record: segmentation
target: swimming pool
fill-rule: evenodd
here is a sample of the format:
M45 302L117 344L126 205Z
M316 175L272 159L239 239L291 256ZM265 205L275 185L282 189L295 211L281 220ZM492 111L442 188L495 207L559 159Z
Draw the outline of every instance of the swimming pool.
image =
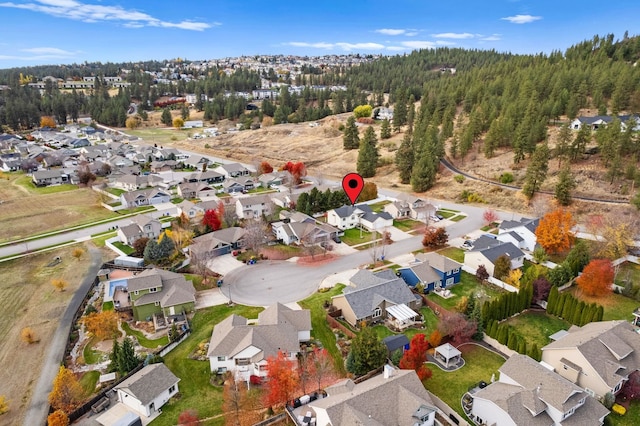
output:
M119 279L117 280L112 280L108 282L105 286L104 302L113 301L113 295L115 291L116 287L122 287L127 288L128 284L126 279Z

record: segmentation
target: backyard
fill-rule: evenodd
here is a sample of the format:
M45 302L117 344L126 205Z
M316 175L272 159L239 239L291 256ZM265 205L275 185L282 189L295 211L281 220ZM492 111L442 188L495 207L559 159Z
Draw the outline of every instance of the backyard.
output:
M233 313L248 318L257 318L258 313L264 308L249 307L238 305L232 307L221 305L197 311L192 321L192 334L182 343L171 352L165 356L165 364L181 380L179 384L180 397L171 399L167 404L162 407L163 414L152 422L151 426L176 425L179 414L188 409L195 409L201 419L210 418L222 414L222 399L223 391L222 387L213 386L210 382L211 375L209 362L196 360L188 358L201 344L210 340L214 325L218 323ZM201 421L199 425L225 425L224 418L220 417L206 421Z
M568 322L556 317L548 315L544 312L528 311L520 314L507 320L506 324L513 326L518 334L525 339L528 348L535 343L539 349L551 342L548 336L560 330L566 330L571 326Z
M403 332L410 341L416 334L422 333L428 338L433 331L437 329L439 319L431 309L427 307L424 307L419 310L423 317L424 329L412 328L407 329ZM394 334L399 334L392 331L387 327L383 325L377 325L373 328L380 339L381 339Z
M606 296L596 297L591 297L583 294L581 290L577 286L573 286L569 291L579 299L584 301L587 303L596 303L603 306L604 310L603 321L616 320L632 320L633 318L632 312L640 306L640 302L620 294L612 293Z
M615 277L615 284L619 285L624 287L626 282L628 281L634 284L634 288L638 282L640 284L640 265L630 262L623 262L619 267L618 271Z
M441 306L447 310L454 310L457 304L463 296L472 297L480 295L482 299L489 300L497 296L504 292L504 291L497 287L490 284L481 284L475 276L463 271L461 274L461 282L448 288L453 296L446 299L432 292L426 297L430 300Z
M446 372L442 370L434 364L427 364L433 373L431 378L424 382L426 388L431 392L440 398L464 418L466 418L461 406L461 399L464 394L472 386L481 381L489 383L493 374L496 374L496 380L498 376L498 370L505 361L502 357L476 344L471 343L462 345L458 348L462 353L465 364L462 368L452 372Z

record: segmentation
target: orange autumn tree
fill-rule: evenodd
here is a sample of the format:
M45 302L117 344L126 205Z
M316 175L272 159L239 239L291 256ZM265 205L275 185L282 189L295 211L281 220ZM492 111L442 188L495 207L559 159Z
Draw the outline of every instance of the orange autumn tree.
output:
M277 356L267 358L267 374L268 380L266 386L265 402L267 406L274 406L283 405L292 399L297 388L299 379L296 370L296 362L285 357L284 353L279 352Z
M576 280L579 287L587 296L602 296L610 293L612 289L611 285L614 279L614 269L611 261L607 259L594 259L585 267L581 275Z
M429 378L433 375L431 371L425 364L427 357L427 351L429 348L429 342L424 334L417 334L411 339L409 350L405 351L399 363L399 367L402 369L414 369L421 381Z
M91 333L99 339L103 340L111 338L118 333L118 314L114 311L104 311L100 312L94 312L85 317L83 321L87 331Z
M78 380L72 371L62 366L61 366L57 375L53 382L53 387L48 397L49 404L56 410L61 410L66 413L70 413L79 406L83 398L84 391Z
M47 419L47 426L68 426L69 424L69 420L67 415L61 410L57 410L49 415Z
M537 243L543 247L546 253L553 254L562 252L570 249L574 241L575 237L572 230L576 223L569 211L559 208L546 214L540 221L538 226L535 231L537 239Z

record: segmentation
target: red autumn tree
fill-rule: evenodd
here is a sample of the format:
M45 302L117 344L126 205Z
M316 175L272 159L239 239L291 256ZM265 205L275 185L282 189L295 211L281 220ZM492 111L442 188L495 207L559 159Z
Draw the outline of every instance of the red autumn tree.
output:
M178 420L178 424L182 426L197 426L199 422L199 417L196 411L192 409L188 409L179 414Z
M266 405L271 406L277 406L286 404L286 402L291 400L298 385L298 375L295 368L296 364L294 361L287 359L283 353L280 351L276 357L269 357L267 360L267 379L265 401Z
M259 176L261 174L269 173L273 172L273 167L266 161L262 161L259 166L258 172Z
M334 364L334 360L325 348L316 348L313 352L310 367L310 379L314 381L317 386L317 390L319 391L329 383L333 382L337 375Z
M495 211L491 209L488 209L484 211L483 215L483 219L487 225L488 225L498 220L498 215Z
M295 163L290 161L285 164L282 168L283 171L288 171L292 176L295 184L300 184L303 177L307 175L306 167L303 162L299 162Z
M415 370L421 381L430 378L432 374L431 370L425 366L427 355L427 351L429 348L429 344L425 335L423 334L417 334L411 339L409 350L405 351L399 363L399 367L402 369L411 369Z
M586 295L593 296L602 296L610 293L612 289L611 284L613 283L614 275L614 270L611 261L607 259L594 259L585 267L581 275L576 280L579 287Z
M447 244L448 239L448 235L445 229L441 227L429 226L426 230L422 242L422 246L429 248L436 248L441 247Z
M457 313L447 317L446 321L441 322L439 327L442 334L450 336L454 345L458 345L467 341L477 332L477 325L475 321L471 321L465 318L464 314Z
M640 399L640 372L637 370L630 374L627 382L625 382L619 395L623 398L629 400L636 400Z
M538 243L544 248L545 252L552 254L566 251L571 247L575 238L572 229L576 223L569 211L560 208L546 214L540 221L538 226L535 231Z
M215 231L221 229L221 223L220 216L218 211L214 209L210 210L207 210L204 215L202 219L202 224L210 231Z

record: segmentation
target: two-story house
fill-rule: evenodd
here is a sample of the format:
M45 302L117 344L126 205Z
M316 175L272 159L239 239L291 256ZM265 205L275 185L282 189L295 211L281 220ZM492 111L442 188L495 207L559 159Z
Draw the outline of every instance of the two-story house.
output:
M542 348L542 361L554 368L556 372L570 381L585 389L590 394L601 398L608 392L615 394L619 392L631 373L640 370L640 339L636 329L629 322L620 320L588 323L581 327L573 326L554 341Z
M310 340L311 319L309 310L293 310L278 303L269 307L259 314L257 324L251 325L246 318L233 314L214 326L208 350L211 372L222 374L228 371L232 371L237 379L248 381L251 375L266 377L267 373L267 358L276 357L280 351L290 360L295 360L300 350L300 343Z
M127 279L127 289L133 309L134 318L139 321L149 320L156 315L167 317L193 312L195 307L195 289L191 281L187 281L183 275L168 271L155 268L147 269L136 275Z
M421 253L416 256L416 262L405 268L398 269L398 272L405 282L411 287L422 284L425 292L429 292L439 288L443 288L451 286L460 282L461 272L462 265L446 257L436 253L431 252L427 253Z
M523 266L525 257L523 252L511 242L504 242L490 236L484 235L476 239L472 244L472 248L464 253L464 265L475 271L480 265L484 265L490 276L494 276L495 262L502 256L509 257L511 270L517 269Z
M420 221L424 221L436 213L436 208L425 199L413 196L409 194L401 193L396 197L397 201L384 206L384 210L390 214L393 218L400 219L409 218Z
M550 370L526 355L515 354L508 359L499 370L499 380L470 395L471 403L467 399L463 399L468 416L477 424L501 426L541 425L567 426L571 425L590 426L601 426L609 411L594 398L578 386Z
M156 239L159 237L162 230L162 225L159 220L147 214L141 214L131 218L131 223L127 225L118 228L117 233L122 243L132 246L138 239L145 237L151 239Z
M344 288L343 294L332 297L332 304L342 311L342 315L347 322L355 327L359 327L361 322L371 323L384 322L396 329L403 329L415 323L420 315L416 312L421 306L421 300L419 296L412 293L404 281L391 270L385 270L374 273L368 270L360 270L350 278L350 284Z
M269 196L265 194L246 197L236 199L236 215L241 219L258 219L265 215L270 215L273 209L273 204Z
M349 205L345 205L341 207L327 211L327 223L330 225L342 230L351 229L358 227L362 227L370 231L381 230L387 227L393 226L393 218L389 213L385 212L376 213L372 211L371 207L366 204L358 204L353 206Z
M532 252L536 249L537 239L535 232L539 223L539 219L533 219L523 218L518 221L505 220L499 224L497 239L506 242L510 242L517 246L518 248Z

